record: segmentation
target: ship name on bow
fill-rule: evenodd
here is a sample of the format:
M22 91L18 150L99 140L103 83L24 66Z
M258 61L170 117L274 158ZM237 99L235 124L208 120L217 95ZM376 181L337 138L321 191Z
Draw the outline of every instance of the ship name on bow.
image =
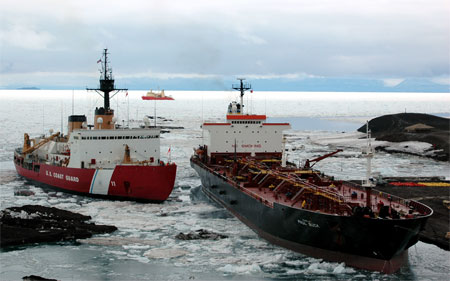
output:
M302 225L316 228L320 228L319 225L308 220L304 219L298 219L297 222Z

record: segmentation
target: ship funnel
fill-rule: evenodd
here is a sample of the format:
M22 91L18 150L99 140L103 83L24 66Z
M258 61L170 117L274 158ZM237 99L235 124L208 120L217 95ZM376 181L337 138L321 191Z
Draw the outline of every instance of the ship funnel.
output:
M68 118L68 134L75 130L83 129L83 123L86 123L86 116L84 115L70 115Z

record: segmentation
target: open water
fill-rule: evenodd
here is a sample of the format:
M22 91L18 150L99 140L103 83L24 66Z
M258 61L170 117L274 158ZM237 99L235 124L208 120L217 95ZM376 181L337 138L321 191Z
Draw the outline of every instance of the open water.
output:
M22 145L24 131L31 136L49 133L49 129L66 131L68 114L86 114L90 124L93 120L93 109L103 103L96 94L83 91L2 91L0 93L0 209L27 204L38 204L55 207L90 215L95 223L116 225L119 231L78 243L59 243L21 247L0 251L0 280L18 280L30 274L61 280L318 280L448 280L450 272L450 253L432 245L419 242L409 250L409 263L393 276L356 269L337 263L331 263L309 257L272 245L261 239L241 222L207 199L200 190L200 180L189 164L192 149L202 143L200 124L204 121L223 121L228 103L236 97L235 92L165 92L176 100L156 102L156 112L159 125L185 127L161 135L161 157L166 161L171 147L171 159L179 165L175 187L169 200L162 204L146 204L123 201L108 201L73 195L40 188L28 183L16 175L12 161L13 149ZM365 174L365 159L360 156L365 141L362 134L355 132L365 121L377 116L402 112L420 112L450 117L450 95L446 93L332 93L254 92L245 102L250 113L266 114L274 121L290 121L293 128L287 132L288 160L298 163L343 147L344 151L319 163L315 167L337 178L346 179L362 179ZM377 153L373 162L373 170L384 176L442 176L450 178L450 164L419 157L397 154ZM120 123L133 125L145 115L155 115L155 102L140 100L143 91L129 91L129 95L120 92L111 102ZM230 238L214 241L182 241L175 239L175 234L197 230L201 228L225 234ZM14 196L16 190L29 190L35 193L31 196ZM412 143L419 149L423 149L422 145Z

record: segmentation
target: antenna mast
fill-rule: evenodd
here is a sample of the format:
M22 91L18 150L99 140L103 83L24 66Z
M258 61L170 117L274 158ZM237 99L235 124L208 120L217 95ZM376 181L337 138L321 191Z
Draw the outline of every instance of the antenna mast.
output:
M112 74L112 69L108 65L108 53L106 48L105 48L101 59L96 62L101 63L102 67L100 73L99 88L95 89L91 89L87 88L88 91L94 91L98 93L104 100L104 106L99 108L95 109L94 129L114 129L115 127L114 111L110 107L110 98L114 97L118 93L121 91L125 91L128 89L116 89L114 83L113 75ZM114 92L111 97L110 94L111 92Z
M243 101L243 97L245 93L245 91L251 89L251 84L247 83L244 83L245 78L237 78L237 80L240 80L240 84L233 84L232 87L235 91L236 90L240 91L240 102L241 108L240 112L242 115L244 106Z
M108 60L108 49L105 48L102 57L97 63L102 63L102 68L100 71L101 74L100 79L100 84L98 89L87 88L88 91L94 91L104 98L104 111L110 111L110 98L114 97L118 92L129 90L127 89L116 89L114 83L112 72L112 68L108 66L109 61ZM111 92L114 92L111 97L110 94ZM101 93L99 92L103 92L103 96Z

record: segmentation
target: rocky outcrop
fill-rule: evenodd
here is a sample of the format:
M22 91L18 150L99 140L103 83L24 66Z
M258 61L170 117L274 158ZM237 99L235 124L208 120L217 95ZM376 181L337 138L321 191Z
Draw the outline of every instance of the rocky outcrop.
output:
M74 241L78 239L88 238L95 234L109 233L118 229L114 226L102 225L87 222L91 219L91 217L55 208L47 207L36 205L27 205L20 207L13 207L0 211L0 229L1 233L0 240L0 247L14 246L35 243L46 243L64 241Z
M425 152L421 156L431 157L437 160L446 161L450 161L449 153L450 147L450 119L427 114L415 113L402 113L398 114L386 115L369 120L369 129L371 130L372 136L379 140L393 142L417 141L431 144L433 153ZM424 130L411 130L411 128L418 124L425 125L431 127ZM366 133L366 125L364 125L357 130ZM389 152L396 152L390 148ZM402 150L397 152L405 153L406 152ZM416 153L412 153L416 155L421 155ZM381 146L380 150L384 150Z

